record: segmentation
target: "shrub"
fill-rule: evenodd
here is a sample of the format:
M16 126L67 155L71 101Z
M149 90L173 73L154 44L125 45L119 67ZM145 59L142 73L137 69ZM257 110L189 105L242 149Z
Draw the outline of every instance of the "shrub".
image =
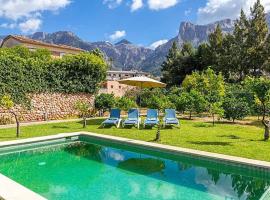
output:
M98 109L100 111L100 115L103 115L104 112L108 110L109 110L114 107L116 103L115 100L114 95L112 94L101 94L97 96L96 96L94 104L96 109Z
M231 120L234 122L236 119L240 120L246 117L250 112L249 106L247 102L242 98L236 98L230 95L228 96L226 96L222 106L224 110L224 118Z
M121 97L121 98L116 99L116 107L117 107L125 111L130 110L128 109L133 108L137 107L137 105L135 101L129 98L125 97Z

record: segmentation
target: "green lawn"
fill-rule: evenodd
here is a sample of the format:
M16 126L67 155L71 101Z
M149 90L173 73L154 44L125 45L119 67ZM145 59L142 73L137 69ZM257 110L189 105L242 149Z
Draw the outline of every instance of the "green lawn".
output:
M224 123L218 123L214 128L211 123L189 120L181 120L181 129L173 128L175 129L161 129L161 139L160 143L165 144L189 148L237 156L261 160L270 161L270 141L268 142L262 141L263 137L263 129L255 123L247 125ZM113 127L101 129L98 127L102 120L98 119L94 119L89 121L86 129L82 129L82 124L79 122L72 122L52 124L27 126L21 128L21 138L25 138L48 135L67 132L90 131L92 132L129 138L147 141L151 141L155 138L156 128L143 130L139 130L135 128L129 129L122 129L124 128L117 129ZM8 129L0 129L0 141L17 139L15 137L15 128Z

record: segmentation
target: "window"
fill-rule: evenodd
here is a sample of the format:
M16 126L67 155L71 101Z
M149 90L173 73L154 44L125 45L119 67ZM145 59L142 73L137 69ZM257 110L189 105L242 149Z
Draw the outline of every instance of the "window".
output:
M113 89L113 85L111 85L111 89Z
M121 89L121 86L119 86L119 89Z

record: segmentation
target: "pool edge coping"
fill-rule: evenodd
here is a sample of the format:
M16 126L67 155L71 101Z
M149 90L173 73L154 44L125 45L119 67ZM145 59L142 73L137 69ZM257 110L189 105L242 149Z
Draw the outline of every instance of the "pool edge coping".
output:
M156 143L143 141L132 139L120 137L101 134L90 132L76 132L72 133L63 133L54 135L46 136L24 139L10 141L0 142L0 148L5 147L13 146L23 144L27 144L37 142L47 141L69 137L82 136L88 136L109 141L128 144L135 146L145 147L157 150L165 151L169 153L178 154L184 154L202 157L216 160L225 161L236 164L247 165L252 167L270 170L270 162L239 157L222 154L203 151L185 148ZM5 176L0 173L0 197L4 198L4 200L20 200L25 197L32 200L47 200L45 198L9 178ZM13 189L9 188L10 184ZM32 196L30 199L28 195ZM4 180L4 182L1 181Z
M223 161L227 161L232 163L246 165L253 167L265 169L270 170L270 162L265 161L246 158L216 153L186 148L156 143L126 138L95 133L89 132L81 132L80 131L81 135L86 135L98 138L103 139L111 140L133 145L142 146L159 150L165 151L169 153L180 154L185 154L189 155L200 156L206 158Z

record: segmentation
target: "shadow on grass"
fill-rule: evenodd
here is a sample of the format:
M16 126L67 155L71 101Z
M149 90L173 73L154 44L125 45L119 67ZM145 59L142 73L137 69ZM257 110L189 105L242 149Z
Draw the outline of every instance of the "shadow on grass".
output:
M87 120L87 125L101 125L101 123L106 119L91 119ZM83 120L79 121L76 122L76 123L84 125L83 124Z
M68 129L71 128L67 126L55 125L51 127L54 129Z
M260 121L254 121L247 123L244 124L246 125L255 126L261 128L263 127L262 122L263 121L258 120Z
M217 137L220 137L232 139L241 139L241 137L234 135L221 135Z
M197 123L192 126L194 127L203 128L203 127L207 128L211 127L215 127L213 125L208 123L209 122L203 123L204 122L200 123Z
M261 139L255 140L251 139L248 141L255 142L268 142L270 140Z
M188 143L198 145L209 145L224 146L231 146L231 143L229 142L207 142L203 141L201 142L187 141Z

